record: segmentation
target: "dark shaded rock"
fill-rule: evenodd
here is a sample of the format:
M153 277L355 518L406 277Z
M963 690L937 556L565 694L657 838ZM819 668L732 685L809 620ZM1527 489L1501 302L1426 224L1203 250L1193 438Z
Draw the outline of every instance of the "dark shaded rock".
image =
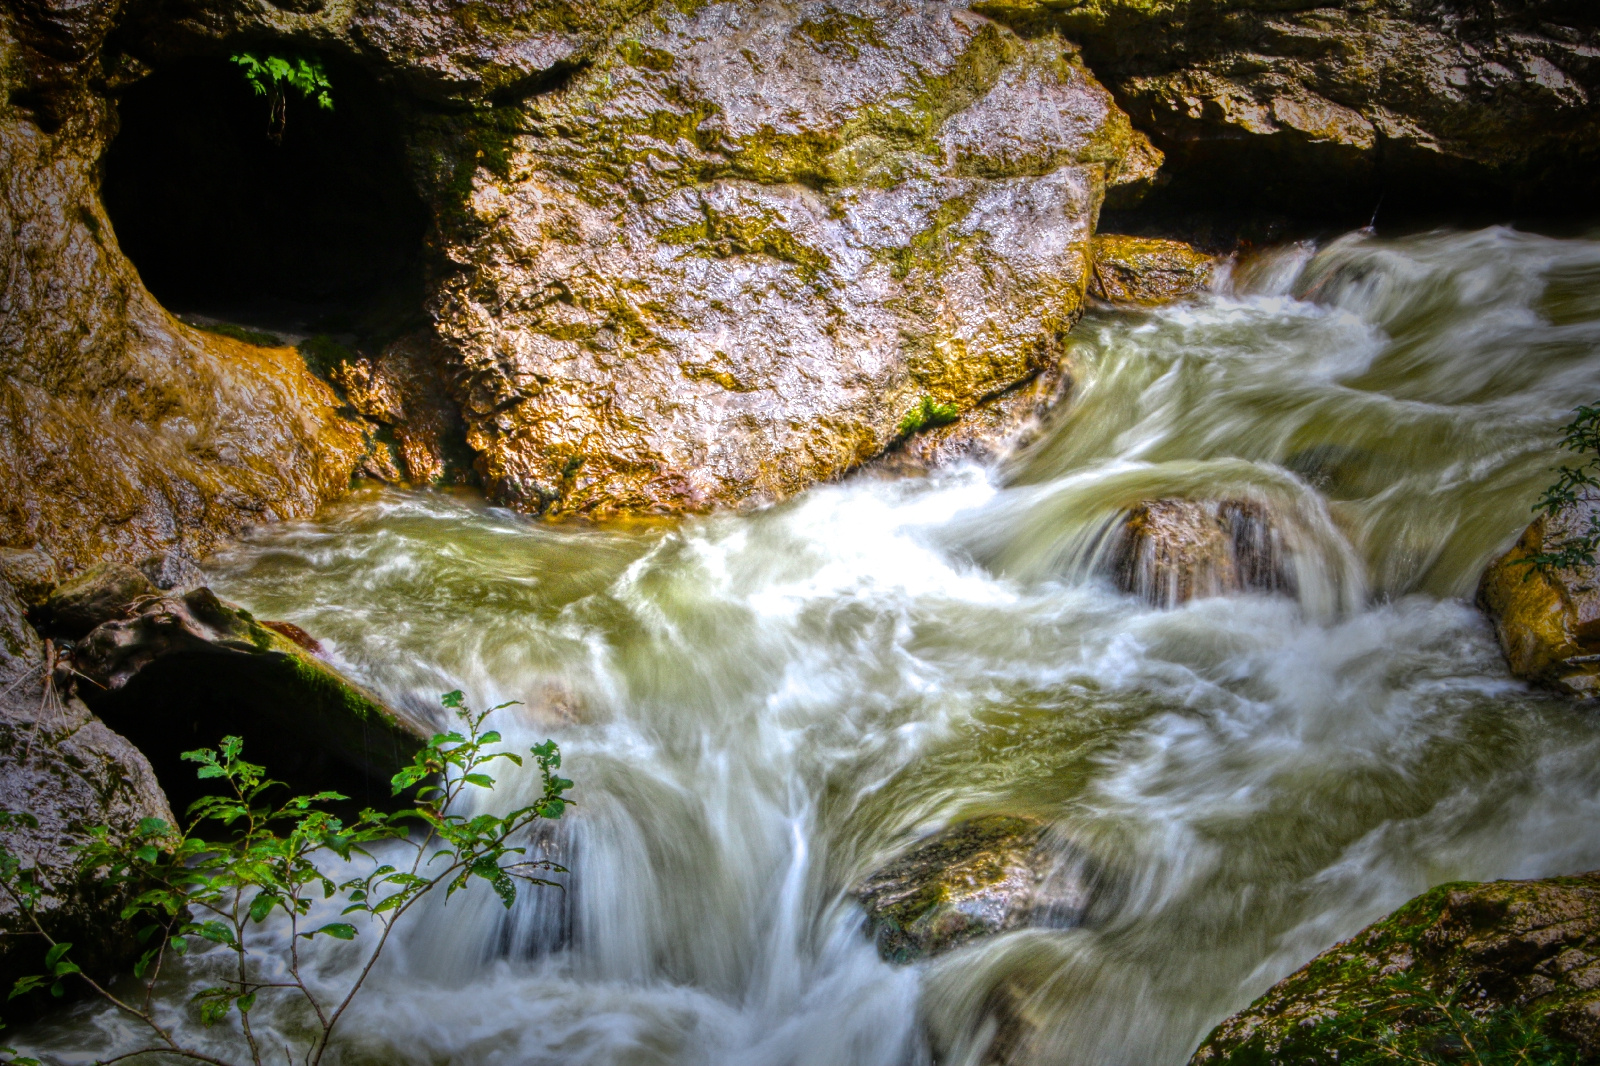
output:
M959 823L928 838L903 856L870 875L851 891L866 909L881 955L891 961L905 963L946 951L969 940L1029 925L1068 926L1081 923L1089 904L1089 890L1082 864L1063 864L1045 842L1046 825L1031 819L995 814Z
M34 610L42 607L60 582L60 574L53 560L45 553L36 549L16 549L0 548L0 580L8 583L25 609Z
M1158 606L1176 606L1191 599L1243 591L1294 592L1295 586L1280 535L1266 506L1254 501L1238 499L1216 500L1159 499L1140 504L1127 513L1113 532L1106 560L1117 586Z
M1114 303L1150 306L1207 289L1215 270L1215 259L1180 241L1128 236L1097 234L1092 243L1094 267L1090 288L1091 296Z
M0 688L9 685L25 672L40 669L43 651L39 636L25 616L25 606L8 583L0 578Z
M1192 1057L1190 1066L1296 1066L1336 1062L1352 1048L1399 1049L1416 1040L1435 1051L1464 1050L1462 1032L1484 1053L1509 1062L1594 1061L1600 1054L1600 872L1545 880L1446 884L1430 890L1382 920L1324 952L1215 1029ZM1532 1057L1515 1058L1512 1048L1532 1037ZM1459 1031L1444 1012L1445 1004L1455 1008ZM1393 1061L1408 1061L1399 1050L1392 1051Z
M1591 4L1544 0L1521 3L1479 3L1474 0L1338 0L1326 3L1264 3L1247 0L985 0L975 8L1029 32L1059 31L1082 45L1089 64L1167 156L1175 190L1187 185L1192 203L1284 206L1311 215L1338 208L1367 213L1387 189L1387 208L1429 210L1466 201L1506 211L1560 208L1543 198L1595 190L1600 156L1600 50L1600 10Z
M174 591L186 591L205 584L205 576L192 556L180 545L161 554L149 557L139 564L138 568L159 590Z
M72 649L72 666L81 680L79 690L90 706L146 750L175 797L191 786L193 772L177 763L174 745L186 750L234 734L245 737L248 758L268 765L276 777L317 787L361 779L379 790L433 732L429 724L397 712L279 630L259 623L245 610L223 603L206 587L185 594L148 597L134 604L123 618L102 624Z
M1513 548L1487 568L1478 587L1478 602L1492 619L1513 675L1549 686L1573 696L1589 698L1600 694L1600 575L1590 566L1544 572L1525 563L1530 556L1546 553L1570 537L1586 532L1596 504L1584 502L1552 519L1542 516L1530 525Z
M57 587L43 607L44 625L48 631L75 640L83 637L101 624L120 617L141 599L158 595L160 591L145 574L131 566L112 562L98 565Z

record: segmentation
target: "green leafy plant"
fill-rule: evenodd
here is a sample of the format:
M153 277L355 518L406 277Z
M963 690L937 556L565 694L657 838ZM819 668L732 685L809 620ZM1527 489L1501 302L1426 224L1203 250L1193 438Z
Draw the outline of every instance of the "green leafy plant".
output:
M331 84L320 60L305 57L287 58L275 55L259 56L245 51L232 56L231 61L240 66L257 95L265 97L269 100L269 136L276 142L281 142L286 124L287 93L290 89L315 102L320 109L333 110Z
M1553 523L1563 511L1583 501L1594 500L1593 492L1600 489L1600 404L1577 407L1574 419L1562 428L1562 447L1582 457L1582 461L1575 465L1558 467L1556 480L1544 493L1533 509ZM1585 529L1518 561L1536 571L1548 573L1556 570L1596 565L1596 553L1600 548L1600 507L1591 511Z
M235 1065L184 1043L181 1034L158 1018L157 985L164 963L199 946L216 945L232 955L217 984L190 997L207 1027L236 1014L251 1066L287 1057L310 1066L321 1063L341 1019L365 983L397 924L420 901L442 885L447 899L475 879L486 881L508 909L516 901L519 883L560 887L537 874L563 869L545 860L529 859L513 839L540 819L560 818L572 782L559 776L560 752L550 740L529 750L542 777L542 790L535 802L506 814L460 814L453 810L467 789L492 789L495 781L483 769L499 759L523 765L515 752L490 750L502 737L481 727L491 711L473 713L458 690L441 699L462 721L463 729L435 736L391 782L395 796L416 788L413 804L394 813L367 809L348 825L325 808L347 798L329 791L269 803L264 796L284 787L241 758L241 739L226 737L219 748L184 753L203 779L220 781L226 790L190 805L188 828L180 830L155 817L143 821L131 839L114 841L102 825L78 855L83 870L104 870L109 881L131 892L121 918L136 923L147 949L133 969L139 992L131 996L85 973L71 959L72 944L55 940L38 920L41 889L35 871L0 847L0 886L47 944L44 973L18 979L12 997L40 988L60 997L69 981L77 981L148 1031L150 1046L106 1062L153 1054L224 1066ZM330 999L314 990L302 974L301 943L322 937L355 942L364 927L372 935L343 992ZM278 1043L263 1048L252 1025L252 1014L265 996L287 996L299 1002L309 1021L297 1054ZM288 922L289 958L262 960L249 944L250 929L271 920ZM336 900L342 920L311 925L310 913L315 900ZM385 863L367 849L384 841L409 850L407 863ZM366 865L364 872L339 879L323 868L332 858ZM29 815L0 812L0 827L37 824ZM230 835L213 841L199 835L208 826Z
M923 396L907 413L899 423L898 432L903 437L908 437L923 430L953 423L959 418L960 412L954 405L940 403L928 396Z

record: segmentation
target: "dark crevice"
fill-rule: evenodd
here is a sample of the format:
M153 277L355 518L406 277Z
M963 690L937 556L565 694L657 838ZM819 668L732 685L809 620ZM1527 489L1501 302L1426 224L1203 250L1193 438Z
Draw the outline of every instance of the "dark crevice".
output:
M271 138L269 106L233 63L218 57L174 61L126 91L118 102L120 128L105 157L102 195L120 244L153 294L170 309L288 330L372 333L386 320L418 314L422 298L422 259L429 213L408 179L400 117L391 96L356 65L326 60L334 104L330 112L291 91L281 143Z

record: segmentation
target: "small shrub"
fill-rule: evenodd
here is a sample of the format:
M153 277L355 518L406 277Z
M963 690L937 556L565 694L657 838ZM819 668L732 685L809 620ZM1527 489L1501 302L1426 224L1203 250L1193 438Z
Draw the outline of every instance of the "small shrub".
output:
M1559 466L1557 479L1544 493L1532 510L1553 521L1564 510L1581 502L1593 499L1592 493L1600 489L1600 404L1578 407L1574 419L1563 427L1561 446L1583 458L1576 466ZM1600 508L1590 514L1586 530L1549 547L1546 551L1526 557L1519 562L1541 572L1596 565L1596 552L1600 547Z
M940 403L925 395L907 413L900 422L898 428L900 436L907 437L926 429L938 427L953 423L959 418L960 412L954 405Z
M281 142L286 124L287 90L292 89L316 103L320 109L332 110L331 84L320 60L303 57L291 59L273 55L262 57L246 52L233 55L230 60L240 66L256 94L267 98L269 102L269 136L276 142Z
M464 730L436 735L391 782L395 796L420 787L411 806L391 814L367 809L348 826L325 808L347 798L329 791L269 804L262 797L281 787L259 766L241 760L241 739L228 736L219 748L186 752L183 758L199 764L198 777L220 781L227 790L191 804L185 830L152 817L143 821L132 839L112 841L107 826L97 827L79 856L80 866L133 893L121 917L140 924L139 939L150 946L134 968L138 995L115 991L73 964L70 943L55 941L38 919L43 893L35 871L0 846L0 887L47 945L44 973L18 979L11 996L42 988L60 997L68 981L80 982L148 1034L150 1046L117 1058L150 1054L228 1066L231 1062L185 1044L180 1032L163 1024L155 990L165 961L198 945L217 944L233 955L219 983L190 997L207 1027L236 1014L252 1066L286 1057L309 1066L321 1063L339 1022L361 989L398 922L423 898L442 885L448 898L475 878L488 882L508 909L517 899L517 882L554 886L534 872L562 871L552 863L527 859L511 838L537 820L561 817L572 782L557 776L561 754L550 740L529 750L544 781L536 802L504 815L452 813L465 790L494 787L484 768L499 758L522 764L514 752L488 750L501 736L481 728L489 712L472 713L458 690L441 699L464 723ZM320 997L302 974L299 944L320 937L354 942L362 931L344 920L303 929L316 899L338 899L342 916L359 915L376 935L340 996ZM304 1003L310 1022L298 1049L259 1046L250 1014L262 996L288 996ZM289 923L289 958L263 961L249 947L247 930L275 915ZM331 857L367 860L365 873L339 881L317 864ZM415 857L397 865L380 862L367 848L382 841L410 846ZM38 825L30 815L0 812L0 827ZM207 841L198 834L210 823L227 838ZM8 1062L37 1066L37 1061L2 1049Z

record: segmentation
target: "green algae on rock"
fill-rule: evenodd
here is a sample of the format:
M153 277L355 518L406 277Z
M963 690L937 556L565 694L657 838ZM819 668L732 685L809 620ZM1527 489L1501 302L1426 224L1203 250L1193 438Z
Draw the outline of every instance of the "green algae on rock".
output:
M1487 567L1478 590L1478 601L1493 621L1513 675L1588 699L1600 694L1600 579L1594 567L1585 566L1547 571L1534 568L1527 560L1586 527L1594 504L1582 504L1553 518L1541 516L1531 524L1510 551Z
M1353 1061L1384 1061L1570 1064L1593 1061L1600 1049L1600 873L1543 880L1443 884L1418 897L1394 913L1320 955L1216 1028L1192 1057L1190 1066L1314 1066Z
M776 500L864 463L896 441L900 419L922 396L965 412L1056 364L1061 337L1079 315L1089 274L1088 242L1106 183L1145 181L1159 159L1061 39L1025 40L952 4L930 3L902 12L883 4L838 2L795 11L781 4L668 6L634 22L616 44L557 91L528 101L501 174L477 168L464 219L445 249L461 269L434 301L441 334L462 356L464 412L490 495L524 510L557 514L665 513Z
M1097 233L1093 240L1093 275L1089 291L1096 297L1113 303L1150 306L1203 290L1209 285L1216 267L1215 259L1180 241Z

